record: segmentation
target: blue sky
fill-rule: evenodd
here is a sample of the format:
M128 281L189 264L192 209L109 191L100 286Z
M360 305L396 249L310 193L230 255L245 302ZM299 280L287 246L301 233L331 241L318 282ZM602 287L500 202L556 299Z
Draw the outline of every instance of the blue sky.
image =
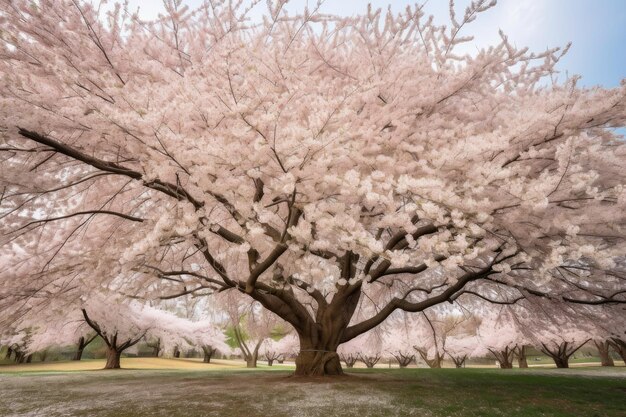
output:
M626 0L499 0L497 6L485 13L468 28L466 33L475 35L475 46L484 46L495 43L498 39L497 31L500 27L509 36L509 40L519 46L528 46L535 51L541 51L548 47L563 46L569 41L573 42L571 50L558 67L561 71L582 75L582 84L586 86L600 85L608 87L618 86L622 78L626 78ZM326 0L322 8L322 12L344 15L353 15L365 10L368 2L363 0ZM448 0L430 0L426 3L425 10L427 14L433 14L440 24L446 23L448 18ZM160 0L130 0L131 8L140 7L142 17L147 18L153 17L163 9ZM389 4L394 11L399 11L409 4L414 4L415 0L371 0L372 6L386 8ZM288 9L293 12L300 10L307 4L307 0L291 0ZM457 16L462 14L470 0L456 0ZM186 0L185 3L193 7L199 5L203 0ZM317 0L308 0L309 4L314 4Z

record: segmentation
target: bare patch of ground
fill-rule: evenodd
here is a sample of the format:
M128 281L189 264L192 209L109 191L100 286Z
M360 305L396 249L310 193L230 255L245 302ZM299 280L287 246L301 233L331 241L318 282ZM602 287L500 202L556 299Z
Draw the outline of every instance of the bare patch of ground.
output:
M316 417L337 415L361 417L368 416L402 416L419 411L419 415L430 416L429 410L406 409L394 403L392 395L377 390L375 384L367 384L381 379L367 375L351 378L316 380L309 381L291 378L286 375L269 376L265 373L220 374L216 373L201 376L197 373L157 373L153 371L121 371L95 371L67 374L0 376L4 394L0 403L0 416L30 417L81 416L237 416Z

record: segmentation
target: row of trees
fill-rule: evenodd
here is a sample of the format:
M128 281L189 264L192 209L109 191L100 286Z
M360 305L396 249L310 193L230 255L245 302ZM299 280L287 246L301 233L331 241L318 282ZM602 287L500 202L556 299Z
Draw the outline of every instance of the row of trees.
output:
M441 368L444 358L449 358L458 367L462 367L468 358L482 358L493 356L502 368L511 368L516 357L519 367L527 367L526 352L531 346L553 359L558 368L569 367L569 358L582 346L592 341L597 349L603 366L614 366L611 350L625 360L624 319L613 318L609 323L596 322L602 317L584 317L579 315L566 321L546 317L519 304L515 306L485 309L480 316L457 305L437 309L417 315L398 314L373 331L364 334L341 346L338 357L350 368L360 359L367 367L373 367L382 359L394 358L402 368L419 359L432 368ZM131 348L142 339L157 357L162 352L178 358L183 350L202 349L205 362L209 362L213 354L218 350L225 354L233 353L242 356L248 367L256 367L260 356L271 365L299 355L298 338L278 317L240 297L234 298L232 294L225 294L219 298L220 311L224 311L221 328L207 320L195 321L178 317L174 314L136 303L112 305L112 301L102 298L90 299L75 317L58 315L49 317L44 321L38 316L36 324L25 321L10 335L1 339L0 343L9 346L8 356L14 355L16 362L29 361L32 353L45 351L52 346L75 342L75 360L80 360L84 348L99 335L106 345L107 359L106 368L118 368L121 353ZM226 345L227 337L235 350Z
M532 347L550 357L558 368L567 368L571 356L585 344L593 342L599 354L602 366L613 366L612 351L626 362L626 324L623 317L606 322L607 317L572 316L567 320L551 318L536 312L531 313L525 308L491 308L483 312L480 316L456 306L415 315L398 315L376 330L353 340L341 346L339 352L341 359L351 368L358 359L371 368L383 357L393 357L402 368L419 358L430 368L441 368L444 358L448 358L458 367L462 367L468 358L494 357L501 368L511 368L516 357L519 367L528 367L526 356L528 348Z
M466 54L472 22L496 2L472 1L461 17L451 1L449 22L444 27L426 16L419 5L396 14L367 8L362 14L347 18L322 14L319 5L298 14L285 12L285 0L270 1L263 21L249 20L256 1L213 1L192 10L179 0L165 0L166 14L145 22L123 4L101 9L89 1L0 0L0 322L5 326L53 309L64 316L78 315L107 342L113 367L120 353L150 331L128 317L136 331L108 328L100 314L114 314L117 301L94 311L78 302L103 292L107 300L120 296L149 303L232 293L246 297L290 325L299 342L296 375L341 375L338 347L363 337L400 313L426 313L449 302L485 315L485 304L513 305L523 300L540 304L549 317L619 316L612 308L626 303L626 180L626 145L615 129L626 125L626 83L612 89L579 87L578 77L559 78L556 65L566 49L552 48L535 54L510 42L503 32L495 45ZM263 344L239 345L251 366ZM240 304L225 307L227 315Z
M223 332L209 319L195 321L180 317L172 313L134 301L124 302L101 294L84 300L80 305L48 305L48 310L39 312L35 315L28 315L0 334L0 344L8 347L7 356L14 355L15 362L22 362L36 352L46 351L49 347L75 345L74 360L81 360L85 348L99 336L106 346L106 369L120 368L120 360L122 353L132 348L142 341L152 348L155 356L165 350L176 356L176 351L186 350L195 348L202 349L206 362L217 350L227 353L231 352Z
M119 355L142 339L157 357L161 352L178 357L183 351L199 347L203 352L205 362L209 362L218 345L222 353L231 352L242 356L249 367L255 367L259 356L271 363L299 355L298 340L285 323L257 305L248 303L244 298L227 293L220 297L217 309L222 312L221 329L207 320L193 321L134 302L115 304L120 301L101 297L88 300L74 317L53 309L47 317L40 314L33 319L26 319L14 327L0 342L8 346L7 354L14 357L17 362L30 361L33 353L38 351L45 358L47 347L76 342L75 360L80 360L84 348L100 334L107 348L107 367L119 367ZM551 356L559 367L568 367L568 357L582 345L593 339L604 366L612 366L611 349L624 358L624 317L618 309L615 316L578 316L565 322L536 313L530 314L528 307L519 304L498 309L483 309L483 314L477 316L458 303L451 307L438 309L419 315L396 315L384 325L341 346L339 353L341 360L350 368L359 359L371 368L383 357L394 357L402 367L408 365L418 355L429 367L440 367L446 355L460 368L468 357L484 357L492 354L503 368L510 368L515 355L521 367L526 366L525 351L530 345ZM188 315L204 309L192 304L185 305ZM224 333L230 338L232 349L226 345Z

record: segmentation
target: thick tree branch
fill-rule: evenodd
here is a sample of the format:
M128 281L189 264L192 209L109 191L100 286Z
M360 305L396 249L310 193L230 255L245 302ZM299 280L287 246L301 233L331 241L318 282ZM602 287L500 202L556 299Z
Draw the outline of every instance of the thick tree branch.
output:
M162 181L158 179L147 181L143 179L143 174L139 172L116 163L102 160L91 156L70 146L43 135L22 128L18 128L18 133L24 137L49 147L64 155L92 166L103 171L126 176L133 179L142 181L143 185L147 187L161 192L177 199L189 201L196 209L203 207L204 203L196 199L184 190L180 185L176 185Z
M409 312L420 312L432 306L448 301L469 282L485 277L492 273L493 261L485 267L475 272L468 272L459 278L455 284L451 285L443 291L437 295L416 303L395 297L383 308L375 315L371 318L347 328L342 339L341 343L344 343L382 323L387 317L397 309L403 310Z

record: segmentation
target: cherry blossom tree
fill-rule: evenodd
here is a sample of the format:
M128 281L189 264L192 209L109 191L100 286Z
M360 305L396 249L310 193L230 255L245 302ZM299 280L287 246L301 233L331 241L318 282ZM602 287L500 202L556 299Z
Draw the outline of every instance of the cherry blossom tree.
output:
M339 346L337 352L341 361L349 368L353 368L366 346L365 339L366 334L363 334Z
M447 328L450 329L445 340L445 352L452 360L456 368L461 368L465 366L465 363L468 358L476 356L480 349L481 340L478 334L478 330L480 325L480 321L474 314L469 314L461 317L457 316L448 321Z
M414 345L413 346L423 361L431 368L441 368L445 353L447 334L443 317L436 317L430 318L425 312L413 321L414 330L412 336Z
M614 362L611 356L611 350L614 350L622 359L626 364L626 309L622 306L616 306L612 308L605 308L600 311L593 311L585 317L588 323L586 326L599 353L602 366L614 366Z
M359 356L362 349L362 342L359 338L355 338L348 342L339 346L338 350L338 354L341 361L344 362L347 368L353 368L356 363L359 359Z
M346 364L346 367L350 368L354 368L354 366L359 359L359 353L353 348L358 348L358 346L354 346L349 342L342 345L337 349L337 353L339 354L339 358L342 362Z
M152 349L152 356L155 357L159 357L162 351L161 342L162 341L158 338L150 340L150 339L145 341L146 346Z
M28 352L33 353L45 350L53 346L64 346L73 344L76 348L72 359L76 361L81 361L84 350L89 344L95 340L98 335L90 328L84 320L80 310L76 309L72 311L57 311L57 315L44 317L31 318L33 331L31 340L28 344Z
M234 339L239 348L239 351L246 362L248 368L255 368L264 342L269 339L273 332L279 324L279 318L268 310L263 309L255 302L250 303L247 299L243 299L235 293L228 293L221 296L219 300L228 316Z
M613 89L579 88L576 77L558 79L556 65L566 49L553 48L536 54L512 44L502 32L499 43L466 55L460 48L470 40L471 22L496 2L476 0L459 16L451 3L449 25L439 26L416 5L398 14L368 8L350 19L321 14L319 5L293 16L282 10L286 0L270 1L263 22L249 21L248 12L256 2L212 2L193 10L178 1L167 1L166 14L146 22L119 3L109 10L81 0L0 0L0 68L0 258L3 262L0 308L19 316L23 300L65 291L75 285L116 288L126 294L153 299L231 290L242 292L293 326L300 340L296 375L342 374L337 347L376 327L396 311L421 312L444 302L471 299L501 303L525 297L548 298L556 302L600 305L626 302L624 283L616 257L623 256L626 195L624 184L626 147L611 128L624 127L626 84ZM355 320L356 308L370 302L372 315ZM141 332L123 339L130 344Z
M622 336L622 338L620 338L616 336L616 337L611 338L609 342L610 346L619 354L622 359L623 362L626 363L626 337Z
M496 359L501 369L511 369L516 353L523 364L525 359L525 351L522 347L529 345L537 344L537 339L528 330L528 326L532 324L536 317L532 318L528 318L522 323L520 319L525 310L515 312L506 306L499 306L499 308L491 308L484 311L477 332L479 342L479 346L475 351L475 355L479 356L488 352L492 354ZM534 329L537 327L530 327Z
M264 340L261 346L260 353L267 361L269 366L273 366L274 361L281 363L289 356L297 356L298 341L294 334L289 334L282 337L278 340L271 338Z
M566 319L553 318L542 323L542 327L535 335L538 340L540 350L545 354L552 358L557 368L569 368L569 358L584 345L593 340L596 327L591 323L580 320L577 316Z
M476 352L480 343L477 335L465 334L448 337L446 341L446 353L454 363L456 368L463 368L467 359L475 355Z
M593 314L589 317L585 317L588 323L581 326L588 330L587 336L591 339L598 352L602 366L615 366L612 354L613 349L619 354L619 348L615 342L626 327L626 318L623 314L624 312L623 308L610 309L606 308L599 312L591 312L601 314Z
M281 338L278 344L277 349L281 353L281 357L277 359L279 363L283 363L285 359L298 357L299 351L299 341L298 336L294 333L290 333L285 336Z
M528 368L527 353L527 351L528 345L520 344L514 348L513 352L518 361L518 367L521 368Z
M119 297L111 300L112 296L102 295L90 297L81 310L84 320L104 341L107 347L105 369L120 369L120 359L123 352L139 343L144 338L160 340L161 347L166 351L179 351L193 347L199 339L202 347L213 344L219 349L225 349L224 339L212 324L207 322L194 322L165 311L138 302L134 300L129 302Z
M615 366L613 359L610 354L611 346L608 340L597 339L593 339L593 342L597 349L601 360L601 366L605 366L610 367Z
M387 332L386 336L383 341L383 350L388 354L394 357L401 368L407 367L411 362L415 361L415 351L414 347L415 339L414 334L416 329L413 325L414 321L409 319L411 318L405 314L400 315L396 315L389 320L386 326Z
M270 338L271 339L267 339L262 343L260 351L261 355L265 358L269 366L273 366L274 360L284 360L283 354L280 350L278 344L279 342Z
M273 366L274 361L278 361L278 363L283 363L286 358L298 356L298 340L296 335L291 333L282 337L278 340L271 338L265 339L261 345L259 352L267 361L269 366Z
M383 341L386 336L386 332L380 327L378 327L358 336L364 339L359 355L359 359L365 364L367 368L373 368L381 360L383 353Z
M461 367L469 355L476 349L477 343L475 335L476 325L472 316L464 314L456 309L440 309L430 316L426 311L415 321L415 343L414 347L424 362L431 368L441 368L446 354L452 358L457 368Z
M150 325L141 320L139 307L135 304L130 305L120 304L114 309L110 309L110 302L99 299L92 299L88 308L82 308L83 317L86 323L102 338L106 345L106 363L104 369L119 369L121 354L127 349L135 345L145 336Z
M213 355L218 351L224 354L229 354L231 349L226 342L226 337L222 329L216 326L213 320L206 319L200 321L194 322L189 330L189 334L185 335L193 346L197 346L201 348L203 353L203 363L209 363Z
M347 367L353 367L358 359L365 364L367 368L373 368L380 360L382 356L384 348L383 341L387 334L386 330L381 327L377 327L369 332L362 334L339 347L338 352L341 360L345 363Z
M75 291L71 297L54 297L41 302L30 303L29 308L25 310L18 320L14 320L7 327L15 339L20 341L16 346L24 353L25 357L39 352L42 357L50 347L75 345L75 352L72 360L81 360L84 349L98 336L85 322L80 309L79 296Z
M30 338L29 331L25 329L13 329L10 331L5 330L0 336L0 345L4 345L7 346L7 351L6 358L10 360L13 355L13 360L17 363L31 362L32 358L32 354L28 353L28 345Z
M462 366L466 358L476 350L478 343L476 335L477 325L476 318L456 306L440 306L418 315L407 315L403 316L404 322L398 322L399 326L405 328L409 338L409 342L422 360L429 368L441 368L446 355L450 356L458 367Z
M541 351L552 358L558 368L569 368L569 358L579 349L589 341L588 334L576 332L575 334L560 335L556 338L554 335L544 342L541 342Z

